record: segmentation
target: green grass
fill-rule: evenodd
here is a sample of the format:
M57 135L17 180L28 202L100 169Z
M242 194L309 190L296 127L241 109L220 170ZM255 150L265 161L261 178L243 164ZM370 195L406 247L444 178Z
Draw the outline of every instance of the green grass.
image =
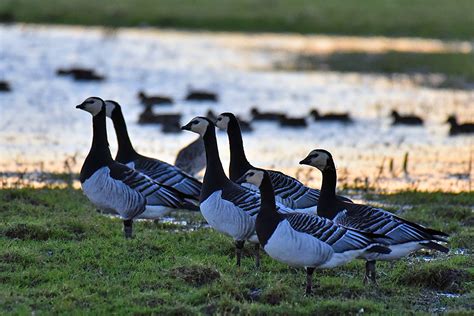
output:
M337 269L316 271L315 278L320 283L314 297L303 297L304 272L279 263L263 254L261 270L254 269L251 247L246 247L242 268L236 269L233 244L230 239L208 228L189 230L202 224L203 220L199 213L175 213L176 218L188 220L188 227L165 223L139 222L135 225L136 238L126 241L122 236L120 221L100 215L79 190L63 189L20 189L0 191L0 314L49 314L53 313L74 314L145 314L154 313L163 315L210 314L286 315L343 314L420 314L444 311L468 315L474 298L473 226L474 218L472 210L473 193L456 194L407 192L393 195L367 195L368 199L387 204L393 210L400 205L411 205L402 212L402 216L450 233L452 248L467 248L468 255L434 254L434 260L427 262L417 255L392 263L378 263L379 287L363 287L363 262L357 260ZM440 291L460 294L457 298L441 296Z
M452 0L448 1L436 0L302 0L285 1L281 0L196 0L192 1L160 0L124 0L106 1L84 0L2 0L0 4L0 19L4 21L117 26L131 26L148 25L164 27L240 31L257 31L371 35L404 36L462 39L474 39L474 20L471 0Z

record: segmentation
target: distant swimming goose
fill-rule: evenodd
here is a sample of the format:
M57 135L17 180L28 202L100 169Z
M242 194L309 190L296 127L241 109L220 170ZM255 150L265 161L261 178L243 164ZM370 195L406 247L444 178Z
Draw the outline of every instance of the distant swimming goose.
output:
M237 265L240 265L241 251L246 240L256 243L255 226L255 217L260 207L260 198L258 193L245 188L229 180L225 174L222 165L219 155L216 136L215 125L208 118L202 117L197 117L181 128L198 134L203 138L206 154L206 167L200 199L200 209L202 214L211 227L230 236L235 240ZM284 213L294 211L278 204L278 211ZM258 255L256 262L258 267L258 263Z
M261 206L256 219L256 231L260 244L268 255L277 260L293 266L306 268L307 275L306 294L310 294L312 290L312 275L315 268L332 268L348 262L366 253L370 255L379 254L387 254L391 251L379 242L375 241L374 237L382 238L383 236L357 231L340 226L327 219L314 215L300 213L284 214L277 213L275 206L275 198L269 173L260 169L249 169L238 182L248 182L260 188Z
M7 92L11 91L11 88L9 82L8 82L4 80L3 80L1 81L0 82L0 92Z
M289 117L285 115L284 117L279 119L280 126L285 127L306 127L307 125L306 119L304 118L299 118Z
M174 165L178 168L189 174L194 176L206 167L206 157L203 138L199 137L196 140L184 147L178 152Z
M450 135L466 134L473 133L474 133L474 123L468 123L458 124L456 117L452 115L448 117L447 121L450 125L450 132L449 130Z
M241 132L245 133L246 132L252 132L253 130L253 128L250 121L247 121L237 116L238 117L236 117L239 123L241 130Z
M337 121L345 123L349 123L352 122L352 119L348 113L327 113L323 115L320 115L318 110L314 109L310 111L310 114L314 120L319 121Z
M447 248L433 241L446 241L447 234L410 222L382 209L376 208L366 205L350 203L341 200L337 198L335 193L336 189L337 175L333 159L330 153L321 149L315 149L299 164L304 164L316 167L321 171L323 176L320 197L318 207L318 215L325 217L332 220L336 223L344 226L373 233L385 235L391 238L388 240L389 248L393 251L389 254L380 255L373 258L367 257L365 281L371 280L376 283L375 264L375 260L391 260L398 259L420 249L425 248L432 249L444 252L448 252Z
M59 68L56 73L61 76L68 75L72 75L75 80L82 81L101 81L105 79L105 77L96 73L95 70L86 68L75 68L65 69Z
M391 113L391 115L393 119L392 125L421 125L423 124L423 120L419 117L414 115L400 115L397 111L393 110Z
M208 91L202 90L192 90L190 91L189 91L185 99L188 101L209 101L216 102L218 101L218 97L216 93Z
M186 203L184 199L178 191L161 185L145 175L113 160L110 154L106 128L106 106L102 99L95 97L91 97L75 107L93 114L93 139L90 151L81 169L80 178L82 189L91 202L101 209L118 213L124 220L124 227L125 237L130 238L132 234L132 220L137 217L154 219L164 215L174 209L179 209L185 207Z
M301 182L294 178L277 171L267 170L270 176L279 202L288 207L297 211L316 211L319 195L319 190L309 188L303 185ZM254 169L247 159L244 150L242 136L240 129L239 123L235 116L231 113L222 113L217 119L216 126L221 129L227 131L230 148L230 156L229 175L231 180L235 182L250 169Z
M215 121L217 118L216 113L215 115L214 111L211 110L213 109L209 109L206 114L206 117L210 119L211 121L215 122Z
M253 120L258 121L280 121L280 120L285 118L285 114L280 112L261 112L256 108L255 107L251 109L251 114L253 118Z
M116 101L105 100L107 116L111 118L113 122L117 137L118 145L118 151L116 157L117 161L124 164L133 169L140 171L159 183L172 187L182 193L194 198L197 202L199 198L201 187L201 183L197 180L184 172L178 168L160 160L144 156L136 152L131 143L124 118L122 112L121 107Z
M139 115L139 119L138 122L140 124L175 124L180 122L181 118L181 113L165 113L155 114L152 109L152 106L146 106L145 110Z
M161 105L169 105L174 103L173 99L169 97L165 96L155 95L157 96L149 96L143 91L139 91L138 96L142 104L146 106Z

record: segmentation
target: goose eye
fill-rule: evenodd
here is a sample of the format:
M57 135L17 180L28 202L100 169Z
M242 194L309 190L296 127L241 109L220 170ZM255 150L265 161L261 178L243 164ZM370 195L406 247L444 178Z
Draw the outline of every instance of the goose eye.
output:
M320 155L316 153L316 154L313 155L314 158L316 158Z
M200 122L197 120L195 120L190 123L194 124L198 124Z
M254 175L254 172L249 172L251 173L248 173L249 178L250 177Z
M218 116L217 121L221 121L222 119L223 118L219 117Z

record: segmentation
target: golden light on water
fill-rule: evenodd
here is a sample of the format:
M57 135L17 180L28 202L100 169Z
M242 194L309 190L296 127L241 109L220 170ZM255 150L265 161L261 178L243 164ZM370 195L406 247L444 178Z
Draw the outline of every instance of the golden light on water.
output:
M433 89L417 85L412 76L405 75L391 76L349 73L273 71L271 67L277 52L304 52L327 53L348 51L379 52L393 51L406 52L453 52L472 53L472 43L431 40L288 35L208 33L126 29L108 30L93 28L34 26L0 26L0 37L10 49L4 53L14 86L13 92L1 95L2 117L0 127L0 166L4 186L12 186L20 182L11 172L23 175L25 182L41 186L41 181L30 180L48 172L77 173L89 149L91 138L90 115L74 109L74 105L93 94L117 100L122 104L133 143L141 153L172 162L180 148L196 137L187 133L164 136L156 126L140 126L135 122L141 109L136 94L140 89L172 96L177 101L174 107L160 110L183 113L182 123L197 115L203 115L210 107L216 113L231 111L248 118L251 106L257 105L263 110L279 110L294 116L306 116L314 106L322 112L350 112L356 122L351 125L309 122L309 127L300 130L280 128L272 123L254 123L254 132L243 136L248 157L255 165L284 171L315 187L319 186L320 176L316 170L300 167L297 162L314 148L326 148L334 154L339 171L340 186L368 186L390 191L404 189L459 191L472 190L473 136L449 137L446 116L456 114L461 121L474 121L474 92L470 90ZM54 75L56 68L76 65L93 67L108 77L104 83L77 83ZM219 92L220 104L190 104L182 100L189 85ZM391 127L389 114L392 109L419 115L425 119L424 127ZM229 156L226 135L219 132L220 151L226 169ZM113 128L109 125L109 139L112 151L117 150ZM407 170L403 170L403 159L408 152Z

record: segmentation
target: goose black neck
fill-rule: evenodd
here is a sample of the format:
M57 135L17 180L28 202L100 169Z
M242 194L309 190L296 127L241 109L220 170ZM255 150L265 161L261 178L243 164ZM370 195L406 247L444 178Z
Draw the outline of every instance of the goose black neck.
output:
M241 177L242 175L252 167L248 161L245 154L240 126L236 118L231 118L228 124L227 132L229 140L230 152L230 156L229 175L231 180L235 181Z
M118 145L118 151L116 157L116 161L126 164L136 159L137 159L138 155L134 149L129 137L124 117L122 113L121 108L116 107L113 111L111 116L114 126L116 133Z
M87 157L81 170L80 177L80 181L83 182L87 179L96 171L100 168L106 166L113 161L110 152L107 137L106 122L105 109L102 109L98 114L93 117L93 139L91 148Z
M215 128L212 124L207 129L203 137L204 144L206 155L206 169L204 177L203 186L200 198L201 202L205 200L213 193L218 190L222 189L228 180L223 169L221 161L219 155L217 142Z
M318 215L328 218L332 219L336 215L337 211L333 204L337 199L336 195L337 173L335 167L332 162L322 173L322 182L320 194L320 198L318 204Z
M273 187L269 176L267 172L264 172L264 176L260 185L261 207L256 219L256 230L257 234L260 244L264 247L272 235L279 223L283 217L276 211L275 198Z

